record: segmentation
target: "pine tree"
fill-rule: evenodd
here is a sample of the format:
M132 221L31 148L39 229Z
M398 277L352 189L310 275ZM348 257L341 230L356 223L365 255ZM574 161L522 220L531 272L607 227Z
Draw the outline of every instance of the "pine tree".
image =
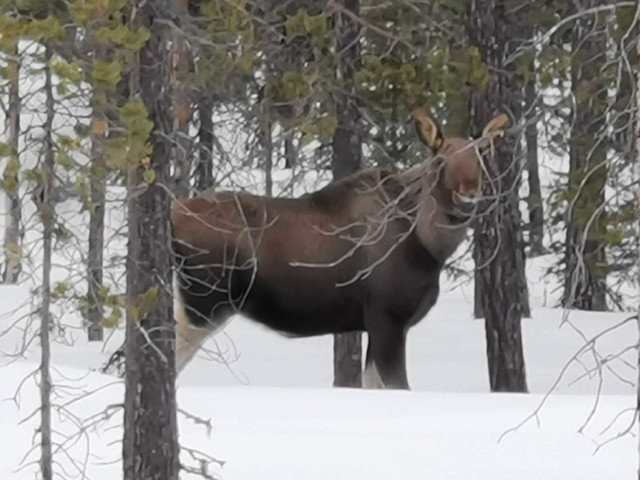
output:
M544 214L539 171L538 150L538 118L539 112L536 69L535 62L535 52L532 47L527 56L529 58L524 89L525 117L526 121L525 136L527 161L528 195L527 199L529 218L529 252L531 256L536 256L544 253L543 237L544 233ZM532 24L534 20L528 20L527 32L533 42L536 30ZM534 13L527 10L529 14Z
M490 385L492 391L527 391L521 329L521 320L528 308L528 297L525 274L523 244L520 231L521 220L518 204L518 187L520 175L520 140L516 132L508 130L503 139L496 141L494 152L489 152L486 157L487 174L493 181L483 181L483 193L488 199L483 202L487 208L477 222L475 240L477 244L475 260L481 282L481 295L486 335ZM499 110L510 112L518 123L522 114L522 86L514 71L509 70L504 63L509 51L508 43L518 28L518 21L508 9L506 0L471 0L468 18L468 30L472 45L477 46L484 60L493 72L484 90L474 96L472 115L473 123L478 130L488 123Z
M139 94L141 101L133 100L123 107L123 119L132 133L129 149L141 154L129 175L129 205L128 209L129 243L127 262L127 311L124 432L123 451L124 479L177 480L179 471L175 382L175 332L172 307L170 234L170 196L166 188L171 185L169 169L171 147L167 140L168 129L173 124L167 102L158 100L169 98L170 71L166 53L168 29L166 23L170 17L167 0L152 0L135 5L136 16L133 20L137 25L148 29L152 34L139 53L139 69L132 75L132 94Z
M572 32L571 89L576 102L573 113L569 156L570 162L568 192L569 207L565 248L565 280L563 302L566 307L602 311L607 310L606 293L606 280L607 272L604 240L606 229L604 214L604 189L607 177L606 159L608 147L606 130L607 92L605 83L600 79L606 62L606 39L605 24L601 15L585 15L577 17ZM602 4L599 0L581 0L574 3L577 12Z
M20 66L18 43L17 39L12 39L7 54L7 60L8 66L7 70L9 87L8 92L8 109L6 117L6 130L9 159L4 174L2 185L6 195L7 209L8 214L5 221L4 246L5 265L2 274L2 282L7 283L17 283L22 269L22 204L20 194L20 156L19 147L20 125L20 113L21 103L19 82Z
M336 105L337 127L333 136L333 145L332 168L334 179L340 179L358 170L362 163L362 151L360 115L355 95L354 77L360 66L360 51L358 38L359 28L356 22L346 12L359 15L360 0L344 0L337 4L348 12L339 11L334 18L339 58L337 72L343 93L337 94ZM360 387L362 383L362 356L361 333L338 334L334 338L334 386L347 387Z
M88 341L103 341L103 329L101 324L104 312L102 295L103 279L104 225L106 194L106 181L107 171L105 161L105 144L108 122L106 111L107 92L99 82L93 81L93 101L92 140L89 178L90 197L89 210L90 214L87 265L87 300L88 304L86 318ZM100 62L106 62L105 46L97 42L94 51L94 65Z
M172 46L172 61L173 65L172 86L173 114L174 122L173 126L174 146L173 151L175 170L175 192L178 198L188 197L190 189L189 185L191 165L191 143L189 133L189 129L191 118L191 97L188 86L190 68L192 61L191 54L185 31L188 20L187 0L170 0L173 5L173 10L178 23L173 31Z
M45 104L46 116L44 127L44 156L42 193L42 201L39 206L43 227L42 303L41 308L40 342L41 350L40 379L40 398L41 422L40 427L41 449L40 469L43 480L53 480L53 457L52 453L51 398L52 385L50 364L51 360L50 343L51 313L51 281L53 229L55 216L55 211L53 191L54 187L54 164L55 154L53 136L53 124L55 115L53 86L51 69L52 51L49 45L45 44L44 60L45 83L44 87L46 98Z

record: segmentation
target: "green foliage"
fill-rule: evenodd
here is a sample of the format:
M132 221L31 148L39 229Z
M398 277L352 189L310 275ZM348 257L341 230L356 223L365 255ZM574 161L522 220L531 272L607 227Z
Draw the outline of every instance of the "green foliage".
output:
M99 292L99 297L103 307L110 310L110 314L101 320L101 325L106 328L116 328L121 322L123 314L122 310L123 306L123 303L120 297L111 293L108 287L103 286Z
M121 323L123 315L122 314L122 307L119 305L114 305L109 309L111 310L109 315L103 318L100 324L105 328L113 329L118 327Z
M150 185L154 182L156 178L156 174L154 170L151 168L145 168L143 172L143 182L148 185Z
M11 155L8 161L3 174L3 178L0 182L0 186L8 193L14 193L18 190L19 182L20 164L18 160L15 156Z
M62 167L66 170L70 170L73 168L74 164L72 159L67 152L61 151L56 155L55 162L56 164L61 166Z
M5 143L0 142L0 157L6 157L10 155L11 155L11 146Z
M483 61L479 49L472 47L463 52L461 56L461 61L454 61L450 64L455 69L457 74L462 76L467 84L471 85L474 89L482 89L486 87L489 81L490 76L486 66Z
M25 31L25 22L19 19L6 15L0 15L0 49L6 52L13 53L16 43L20 37L24 35Z
M105 328L115 328L120 325L123 315L123 302L120 296L112 293L109 287L102 285L99 289L96 295L97 298L91 299L84 295L79 301L79 308L81 311L86 313L91 307L100 306L104 311L102 320L99 323ZM104 315L107 311L109 315Z
M60 300L66 297L71 290L71 288L69 284L65 282L56 282L52 288L51 293L53 300Z
M235 66L243 73L248 74L252 72L253 70L255 59L255 55L252 51L247 51L237 58L235 60Z
M134 31L125 25L119 25L112 27L101 27L96 34L96 39L105 44L110 43L134 52L140 50L149 39L151 35L150 31L146 28L142 27Z
M365 56L362 67L356 74L356 80L360 94L376 106L388 118L389 112L395 112L403 118L419 105L437 105L445 96L450 111L457 104L466 105L466 98L472 90L485 88L489 78L487 69L481 59L477 49L450 50L449 46L432 51L428 56L410 61L401 61L397 58L386 56Z
M51 63L51 71L62 79L72 83L77 84L83 81L84 77L83 71L78 62L74 61L69 63L59 58L55 58Z
M44 177L42 169L38 167L39 168L28 169L24 170L24 180L35 183L39 185L42 184Z
M537 58L540 65L538 75L538 79L543 86L549 86L560 81L564 78L571 64L571 53L551 45L542 49Z
M326 114L316 119L311 118L301 124L300 128L304 135L302 140L304 144L314 139L321 140L326 140L332 137L338 125L337 118L333 115Z
M116 61L108 62L96 59L94 59L93 68L93 81L95 86L99 88L108 90L110 89L114 89L122 79L121 65Z
M616 246L621 245L625 238L625 230L618 228L611 228L604 233L603 241L608 245L611 246Z
M330 35L329 20L325 14L309 15L306 10L300 9L294 16L290 16L285 22L285 30L288 41L299 36L305 36L309 35L312 41L315 46L327 45Z
M157 303L159 290L157 286L153 286L140 295L136 305L129 305L128 311L129 317L134 322L140 322L156 307Z
M512 68L522 77L524 83L528 82L531 77L535 74L534 62L535 56L535 51L533 48L529 48L518 56L512 64Z
M67 8L75 21L82 25L86 25L95 20L101 18L106 18L123 9L128 0L67 0Z
M37 19L31 21L25 24L25 29L24 34L38 41L46 41L60 39L64 39L66 36L66 31L56 16L50 16L41 20Z
M228 44L240 39L245 46L249 46L253 43L254 37L253 26L251 20L251 16L247 8L247 0L204 0L201 6L201 11L204 18L208 23L208 30L211 35L214 42L220 44Z
M615 10L615 17L614 28L610 29L610 34L613 40L618 41L626 34L632 26L637 8L629 5L628 7L620 7Z
M151 153L151 147L147 140L153 129L153 122L148 119L148 112L142 101L138 100L133 100L124 104L120 109L120 117L126 127L126 134L122 136L107 140L107 154L106 165L112 169L116 169L127 172L139 166L143 158L148 157Z
M72 137L65 135L58 135L58 146L60 149L69 150L77 149L81 147L81 139Z
M134 139L146 142L153 128L153 124L148 118L148 112L143 102L139 100L133 100L124 104L120 109L120 115L121 119L129 130L130 136Z
M289 102L298 99L303 99L309 96L312 90L312 76L301 70L292 70L286 72L280 77L275 79L274 83L272 85L272 92L273 96L276 101Z
M84 173L79 173L76 177L75 182L78 192L79 197L83 205L83 207L92 212L95 208L95 203L91 200L90 189L90 185L89 178Z

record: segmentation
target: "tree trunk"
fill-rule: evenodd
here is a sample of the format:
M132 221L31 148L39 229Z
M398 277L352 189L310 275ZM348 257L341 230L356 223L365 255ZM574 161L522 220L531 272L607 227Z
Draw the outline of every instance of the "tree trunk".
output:
M54 97L50 64L52 56L51 48L46 44L45 49L45 83L44 87L46 98L45 102L46 116L45 123L43 128L45 137L45 149L43 175L43 192L40 213L43 224L43 261L42 296L40 335L41 352L40 381L41 423L40 427L41 445L41 452L40 469L43 480L53 480L52 461L51 394L52 384L50 370L50 342L49 335L51 323L51 314L50 310L51 296L52 233L54 216L53 189L55 152L53 143Z
M4 186L6 194L7 208L4 242L5 263L2 282L12 284L17 282L22 269L22 236L21 229L22 209L19 188L19 171L20 167L19 152L20 120L20 105L19 76L20 70L18 44L16 41L12 54L8 57L7 64L9 76L9 100L6 121L7 142L11 150L8 164L5 170Z
M273 152L272 129L272 123L270 117L271 110L268 99L265 98L265 87L261 86L258 90L257 97L257 103L259 107L260 115L258 119L258 142L261 148L262 161L262 165L265 175L265 194L270 197L273 195L273 180L272 176L273 164Z
M532 59L529 70L530 75L525 85L526 124L525 137L526 141L527 165L529 194L527 199L529 216L529 240L530 256L538 256L544 254L543 240L544 230L543 232L544 219L538 159L537 124L537 117L538 113L537 104L536 78L534 61Z
M631 102L632 106L635 107L635 136L636 172L640 174L640 62L637 61L640 59L640 37L636 41L635 73L636 77L635 105ZM639 427L640 425L640 349L637 354L637 369L636 402L636 411L635 413ZM638 223L640 224L640 190L637 194L636 214ZM638 334L640 335L640 307L637 313ZM640 427L639 429L637 440L638 443L637 448L638 453L640 454ZM640 480L640 463L638 469L638 480ZM640 257L640 249L636 254ZM636 175L637 179L640 175ZM640 455L638 457L640 461Z
M189 196L190 163L190 148L191 144L189 132L189 125L191 117L190 99L186 82L189 73L191 61L188 45L183 28L188 14L187 9L188 0L167 0L173 3L176 16L180 23L179 28L173 29L173 53L172 57L174 74L172 83L173 97L173 117L175 141L173 150L174 158L175 180L176 185L173 189L178 198L185 198Z
M622 37L619 42L617 53L619 57L623 56L627 58L632 71L628 71L624 61L619 75L619 83L613 106L615 114L613 118L613 129L612 142L615 149L622 159L624 165L631 165L635 160L635 136L637 116L635 101L636 97L635 70L640 63L640 55L636 50L636 46L633 42L640 34L640 23L635 23L632 28L619 33ZM628 7L628 18L636 15L636 7ZM624 18L621 10L618 19L622 20ZM622 25L617 25L617 29L623 29Z
M149 167L155 172L155 181L141 191L138 186L142 181L142 166L132 171L129 180L129 242L127 262L127 300L126 355L123 466L125 480L177 480L179 472L179 448L177 434L175 379L175 329L172 308L170 231L170 196L164 186L170 185L169 160L171 156L171 148L166 139L168 133L166 129L172 125L167 103L157 100L168 98L170 78L166 53L166 22L169 17L167 3L160 0L149 0L138 5L139 24L151 29L151 37L140 52L139 78L133 75L131 93L139 92L154 126L154 132L149 139L152 149ZM153 21L159 18L165 22Z
M290 169L294 168L297 164L297 152L296 148L294 144L294 131L290 131L285 134L284 141L284 148L285 168Z
M272 123L268 120L264 122L262 134L263 138L264 163L265 177L265 194L269 197L273 196L273 151L272 128Z
M520 138L514 131L507 131L503 138L495 141L495 151L486 156L487 173L494 182L483 181L483 192L487 197L482 206L489 208L477 220L478 231L474 239L478 242L475 259L481 281L481 297L485 323L490 386L492 391L526 392L527 388L521 331L521 320L528 307L523 246L520 230L521 220L518 205L518 186L521 170L518 163L520 156ZM517 30L518 21L507 12L506 2L499 0L471 0L468 27L471 44L478 48L492 75L486 88L476 94L472 104L472 123L478 131L498 112L510 112L519 122L522 112L522 86L503 63L508 53L507 46Z
M198 105L199 117L200 121L198 133L199 145L199 156L198 163L195 170L195 188L198 193L202 192L213 186L213 152L214 142L213 121L212 117L213 113L213 106L214 96L205 93L199 100Z
M607 107L607 90L601 79L601 71L606 62L606 25L593 14L576 19L572 34L572 52L571 75L572 92L576 102L571 132L570 151L569 191L570 203L565 248L565 264L566 268L563 301L565 307L598 311L607 311L606 294L606 265L605 248L606 220L603 215L604 191L607 175L606 157L607 153L606 113ZM575 3L578 11L599 5L601 1L581 0Z
M484 318L483 302L482 299L484 290L485 290L482 284L482 277L480 274L480 267L479 262L481 245L480 240L480 230L479 219L474 219L474 235L473 239L474 243L473 248L473 257L475 262L474 275L474 318L479 319Z
M360 66L359 25L346 14L338 12L335 17L335 27L339 56L337 74L339 85L336 101L337 128L333 137L332 168L334 179L340 179L353 173L361 167L362 159L362 143L359 124L360 115L355 94L354 76ZM362 387L362 350L361 333L336 334L334 338L334 386L345 387ZM354 14L359 16L360 0L341 0L337 3Z
M90 196L91 194L87 266L88 286L87 298L88 304L86 316L88 341L103 341L103 334L102 322L103 316L103 296L101 292L103 285L104 218L105 214L106 181L105 148L105 138L108 122L105 111L106 93L98 87L94 87L93 104L93 122L90 175ZM95 58L100 59L104 57L104 47L97 47L94 51Z

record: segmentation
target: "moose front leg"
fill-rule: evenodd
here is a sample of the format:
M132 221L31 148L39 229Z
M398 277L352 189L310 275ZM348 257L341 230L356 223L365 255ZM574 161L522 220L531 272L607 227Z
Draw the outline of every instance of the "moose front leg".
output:
M406 367L406 332L404 326L393 321L390 317L383 315L379 312L370 312L366 320L369 344L368 345L365 372L362 385L366 388L409 389Z

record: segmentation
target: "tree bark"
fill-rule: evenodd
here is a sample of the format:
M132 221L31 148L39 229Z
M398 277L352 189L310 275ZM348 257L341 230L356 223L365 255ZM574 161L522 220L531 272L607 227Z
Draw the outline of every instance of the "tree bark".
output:
M480 274L480 266L478 260L480 257L481 252L480 233L479 219L474 219L473 256L475 262L474 275L474 318L479 319L484 318L483 301L483 293L485 289L482 284L482 277Z
M6 130L8 137L8 143L11 150L8 164L5 170L5 188L7 207L4 241L5 264L3 274L3 282L10 284L17 283L22 269L22 234L21 230L22 210L19 187L19 171L20 167L19 152L20 120L20 102L19 75L20 69L18 43L16 42L12 53L7 60L7 65L9 72L9 100L6 121Z
M191 62L188 44L182 28L174 28L172 45L173 76L172 86L173 94L173 127L175 138L175 144L173 149L175 176L175 185L174 190L178 198L185 198L189 196L190 164L190 146L189 125L191 117L190 99L186 82ZM188 15L187 8L188 4L187 0L170 0L173 4L173 9L180 23L179 27L183 27Z
M284 148L285 168L290 169L294 168L297 164L297 150L294 144L294 131L290 131L285 134L284 141Z
M104 106L106 102L106 93L94 85L93 106L93 122L90 175L90 211L87 268L88 289L87 294L88 306L86 316L88 341L103 341L103 328L101 323L103 318L103 296L101 292L103 285L104 218L105 214L106 181L105 148L105 136L108 123ZM104 59L104 47L98 45L94 51L95 59Z
M475 258L478 274L481 278L481 298L486 330L487 352L490 386L492 391L526 392L527 388L520 321L528 308L523 246L520 230L521 220L518 205L518 187L521 171L518 161L520 157L519 136L512 130L508 130L503 137L495 142L495 151L487 155L485 159L488 174L494 182L483 181L484 205L485 211L478 219L475 239L478 243ZM522 114L522 86L504 64L504 59L509 54L507 46L518 26L517 19L509 15L504 0L471 0L468 20L468 28L471 44L478 48L491 73L491 77L484 91L476 93L472 105L472 123L478 132L499 112L510 112L518 122Z
M635 74L636 78L635 101L635 105L630 102L635 109L635 122L634 126L635 140L636 168L636 172L640 174L640 62L637 61L640 59L640 37L636 41ZM636 415L639 428L637 439L638 444L637 447L639 462L640 462L640 349L637 355L637 374L636 397ZM638 225L640 223L640 189L637 194L636 212ZM640 307L637 313L638 334L640 335ZM638 464L638 480L640 480L640 463ZM640 260L640 250L636 253ZM637 179L640 175L636 175Z
M572 92L575 102L570 144L569 196L570 202L565 248L565 264L566 268L563 301L565 307L586 310L607 311L606 292L606 265L605 248L606 220L603 215L604 191L607 175L606 157L607 153L606 112L607 108L607 88L601 80L601 72L606 62L606 42L605 24L592 15L578 17L572 30L572 49L571 76ZM578 0L574 5L578 11L601 4L601 0Z
M334 179L340 179L353 173L361 167L362 159L362 142L359 124L360 115L355 93L354 77L360 66L359 25L346 14L338 12L335 17L335 29L339 56L337 71L338 82L341 84L338 90L336 101L337 128L333 137L332 171ZM334 387L362 387L362 347L361 334L357 332L334 335ZM360 0L339 0L338 4L355 15L359 15Z
M201 192L213 186L213 153L214 143L213 118L212 120L214 96L205 93L199 100L198 104L199 118L200 121L198 133L199 145L199 156L195 171L195 188L197 192Z
M151 37L141 50L138 76L133 75L131 92L139 94L147 109L154 126L150 142L152 149L149 166L155 173L155 181L140 191L143 167L138 167L129 174L129 243L127 261L127 303L125 398L123 456L124 480L177 480L179 472L179 448L177 434L175 379L175 329L172 308L170 231L170 198L166 186L171 185L169 167L171 148L166 139L173 122L168 107L170 78L166 39L166 21L170 16L166 0L148 0L139 4L137 25L143 25L151 30Z
M538 135L537 126L538 118L535 65L532 59L530 66L530 75L525 85L526 124L525 137L526 142L527 164L529 195L527 199L529 216L529 240L530 256L538 256L544 253L543 241L544 229L544 213L543 209L538 157Z
M269 197L273 196L273 150L272 127L272 123L267 120L264 123L262 132L263 139L264 159L265 181L265 194Z
M41 353L40 378L41 426L40 424L41 452L40 469L43 480L52 480L53 474L51 415L51 393L52 385L50 369L50 342L49 335L51 323L50 305L51 301L51 291L52 237L54 214L54 203L53 187L55 154L53 141L54 97L50 64L52 56L52 49L46 44L45 49L45 83L44 87L46 98L45 102L46 116L45 123L43 127L45 138L45 149L43 175L43 192L40 213L43 224L43 259L42 296L40 335Z

